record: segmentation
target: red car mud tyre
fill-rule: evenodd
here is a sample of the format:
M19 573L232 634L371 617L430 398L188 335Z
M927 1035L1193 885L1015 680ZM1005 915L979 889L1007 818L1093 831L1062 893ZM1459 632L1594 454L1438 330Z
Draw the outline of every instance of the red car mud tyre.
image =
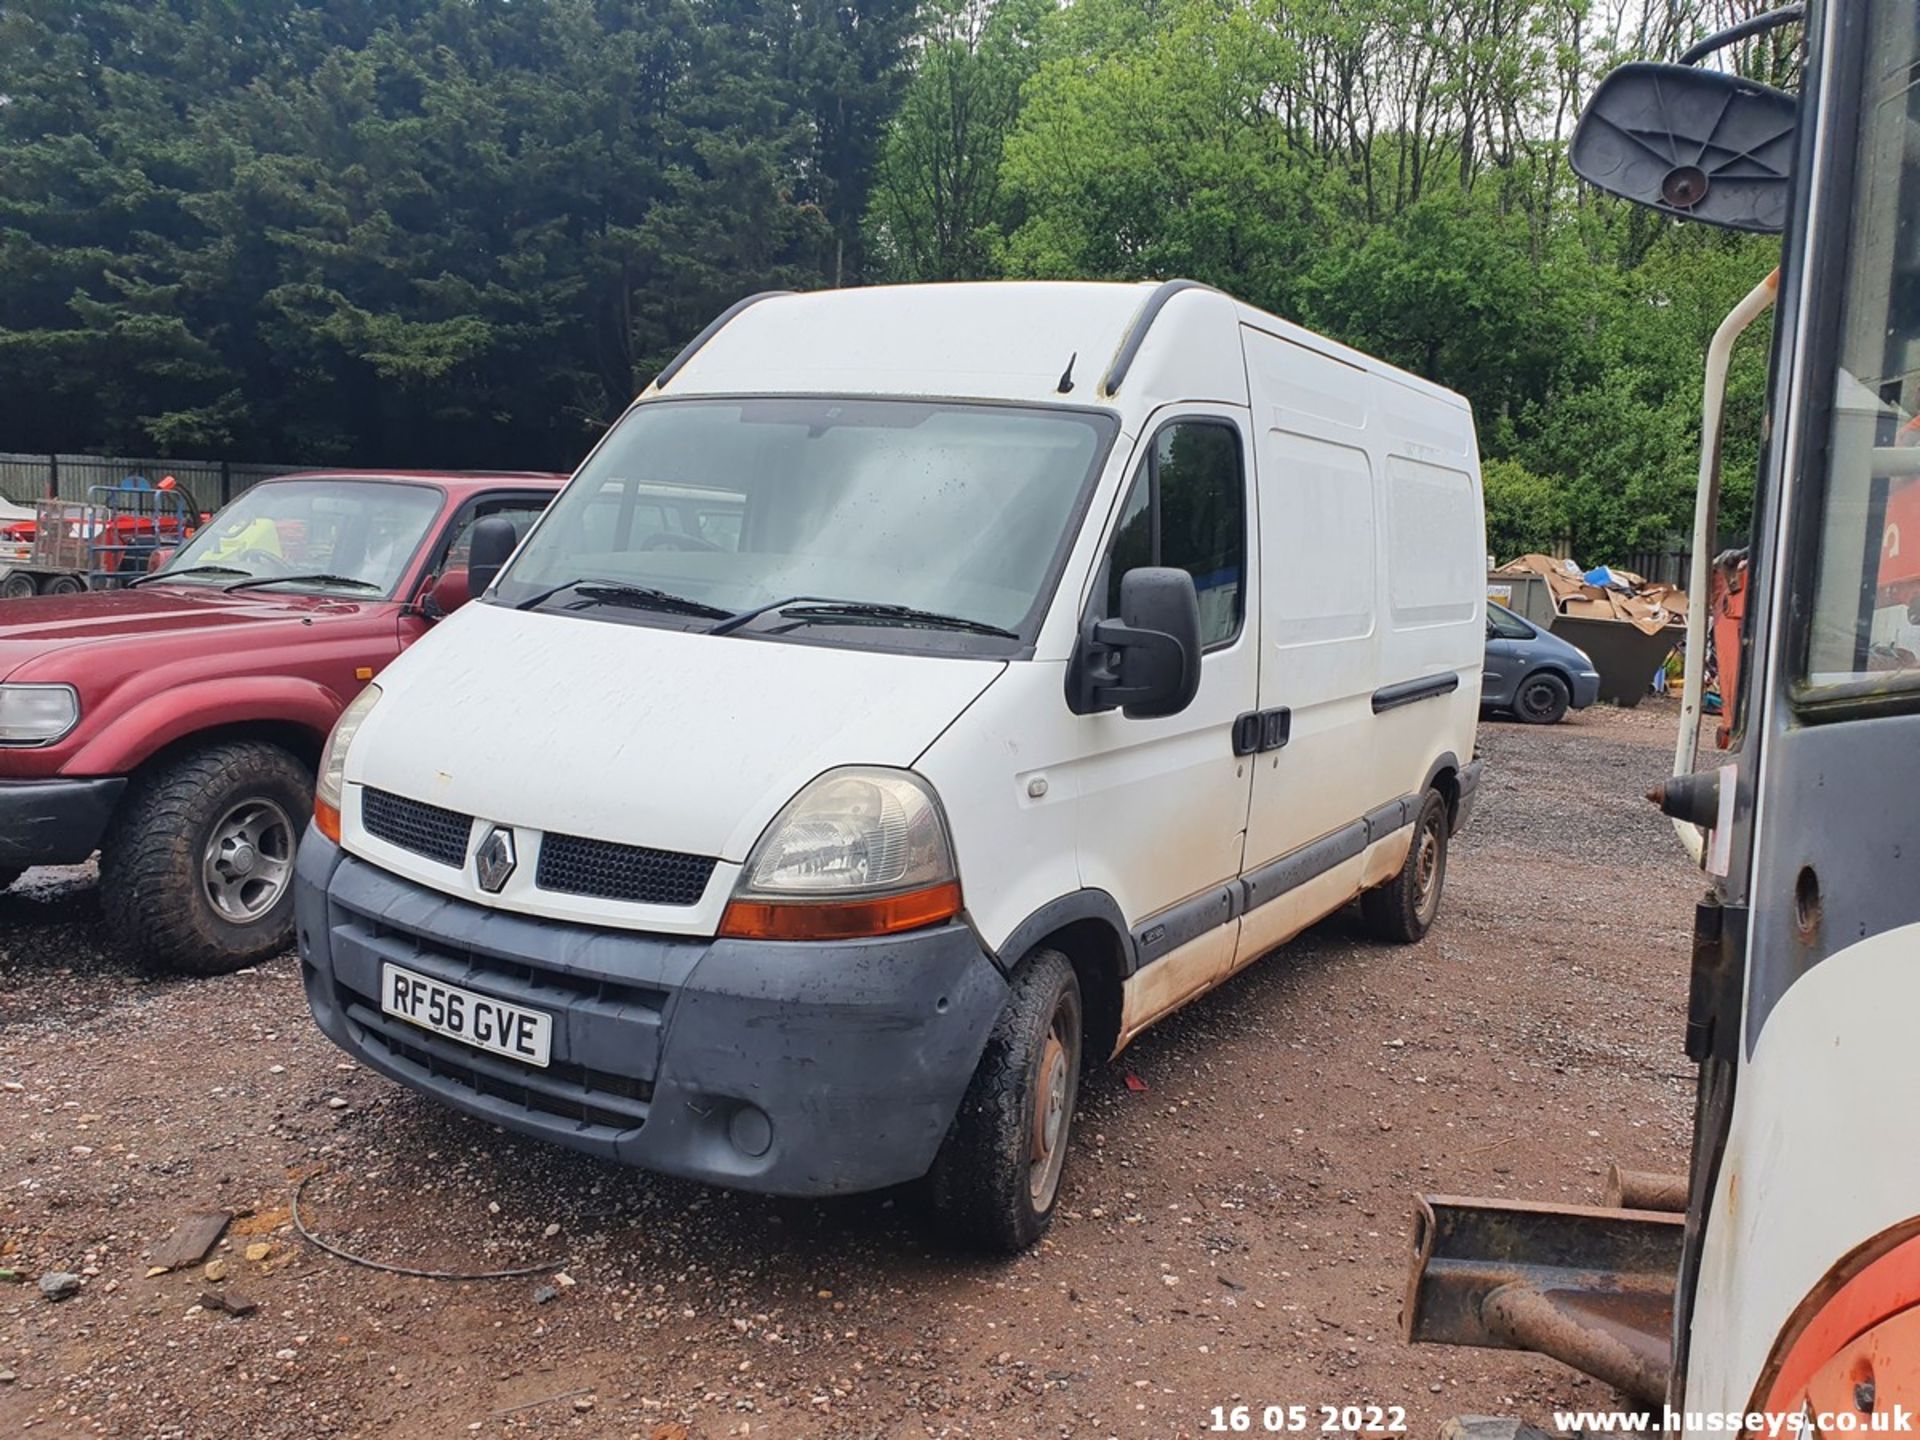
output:
M101 846L101 900L107 923L117 940L149 963L187 975L226 974L276 953L291 943L294 924L292 886L295 847L311 809L312 775L298 758L275 744L247 741L216 744L135 778Z

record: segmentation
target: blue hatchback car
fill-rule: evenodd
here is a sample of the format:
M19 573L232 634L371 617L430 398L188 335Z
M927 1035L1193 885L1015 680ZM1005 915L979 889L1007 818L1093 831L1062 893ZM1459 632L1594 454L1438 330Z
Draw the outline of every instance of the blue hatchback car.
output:
M1525 723L1550 724L1560 721L1569 709L1585 708L1597 699L1600 677L1587 653L1490 600L1487 606L1487 632L1481 704L1484 709L1508 711Z

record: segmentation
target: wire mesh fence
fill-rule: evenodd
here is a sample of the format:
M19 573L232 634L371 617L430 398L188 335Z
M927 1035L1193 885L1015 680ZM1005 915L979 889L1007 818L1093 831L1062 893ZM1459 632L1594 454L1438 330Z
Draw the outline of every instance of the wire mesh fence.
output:
M22 505L43 498L85 500L94 485L120 485L135 477L154 485L170 474L193 498L194 504L205 511L217 509L252 485L264 479L313 467L267 464L68 454L36 454L0 452L0 496Z

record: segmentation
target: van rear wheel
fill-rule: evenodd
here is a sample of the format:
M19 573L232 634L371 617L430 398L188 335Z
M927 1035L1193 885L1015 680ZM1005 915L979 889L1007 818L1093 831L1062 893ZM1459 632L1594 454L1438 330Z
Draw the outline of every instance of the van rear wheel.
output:
M1084 1010L1078 980L1071 963L1057 951L1036 950L1015 973L1008 1002L999 1017L930 1176L933 1217L943 1235L968 1248L1015 1254L1036 1242L1052 1222L1067 1153L1083 1052Z
M1430 790L1424 795L1415 819L1413 839L1403 866L1394 879L1362 895L1362 915L1368 929L1377 938L1396 943L1415 943L1424 938L1437 915L1445 878L1451 820L1446 800L1438 791Z

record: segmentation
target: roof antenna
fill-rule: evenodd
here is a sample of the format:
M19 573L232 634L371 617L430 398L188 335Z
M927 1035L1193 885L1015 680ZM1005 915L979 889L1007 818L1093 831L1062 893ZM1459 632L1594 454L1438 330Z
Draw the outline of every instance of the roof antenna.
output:
M1077 352L1074 352L1061 376L1056 389L1056 393L1065 394L1069 393L1074 389L1073 369L1077 359Z

